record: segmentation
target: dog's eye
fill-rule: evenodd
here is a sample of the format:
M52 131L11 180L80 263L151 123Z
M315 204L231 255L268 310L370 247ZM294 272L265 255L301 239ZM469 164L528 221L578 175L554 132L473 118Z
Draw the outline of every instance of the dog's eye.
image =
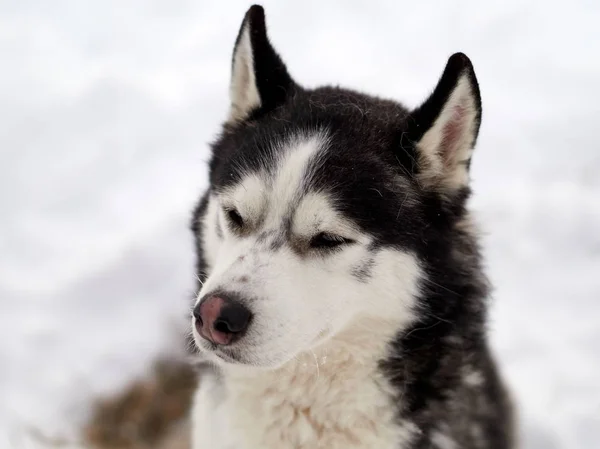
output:
M225 211L228 217L228 218L233 225L239 228L243 226L244 225L244 221L242 217L239 212L235 209L229 209Z
M323 232L321 232L313 237L310 242L310 247L317 249L328 249L337 247L342 245L354 243L354 241L337 235Z

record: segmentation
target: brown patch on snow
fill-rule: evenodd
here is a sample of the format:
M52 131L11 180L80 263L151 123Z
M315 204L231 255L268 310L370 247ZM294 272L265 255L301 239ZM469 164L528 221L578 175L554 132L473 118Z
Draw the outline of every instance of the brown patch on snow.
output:
M187 418L196 384L197 376L192 366L180 360L163 359L157 362L152 372L147 378L134 382L121 394L115 397L99 400L95 405L91 420L84 430L85 442L95 448L104 449L189 449L190 443Z

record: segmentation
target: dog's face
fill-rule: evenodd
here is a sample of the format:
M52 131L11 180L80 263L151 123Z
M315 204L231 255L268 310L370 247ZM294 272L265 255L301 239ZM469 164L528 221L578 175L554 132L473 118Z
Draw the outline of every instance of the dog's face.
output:
M368 322L399 330L427 308L418 299L427 282L428 257L445 230L462 217L467 190L468 167L480 120L479 92L471 64L464 55L453 55L433 95L419 108L410 112L399 104L336 88L304 89L294 82L267 39L263 9L254 5L245 16L234 50L230 117L214 147L210 170L210 188L195 214L194 226L203 273L199 273L203 281L193 313L194 335L198 348L216 362L275 368L351 326Z
M234 174L234 182L225 182L214 189L210 197L204 221L206 248L214 244L214 250L206 251L206 261L211 269L198 298L220 296L242 303L251 313L251 321L242 338L230 345L220 346L218 354L230 356L243 363L265 366L276 365L330 337L359 315L383 318L410 316L411 299L416 295L416 281L419 268L409 249L381 246L376 230L367 228L371 213L390 223L401 210L391 210L380 195L390 195L384 183L353 175L336 162L333 139L324 132L292 133L287 140L265 143L276 147L259 148L259 142L250 139L249 150L262 153L265 167L250 169L243 157L233 158L225 171ZM387 179L395 175L374 162L371 174ZM410 210L411 194L407 189L406 206ZM210 349L209 341L199 340L200 346ZM370 211L359 203L368 199ZM348 213L348 209L355 209L357 213Z

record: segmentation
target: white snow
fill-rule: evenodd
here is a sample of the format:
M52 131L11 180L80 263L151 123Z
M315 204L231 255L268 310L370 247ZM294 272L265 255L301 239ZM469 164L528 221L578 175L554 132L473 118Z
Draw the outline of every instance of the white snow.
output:
M156 354L174 347L174 330L182 321L194 283L191 238L186 228L190 209L206 180L207 145L226 113L231 49L248 2L80 0L22 0L0 5L0 447L31 448L23 437L32 426L52 435L72 434L85 417L91 398L121 387L145 369ZM311 2L265 2L272 38L294 76L303 84L338 83L416 104L433 88L449 54L460 50L471 56L480 80L484 106L483 124L473 167L476 196L472 203L482 222L491 277L496 287L491 327L494 347L520 406L524 449L595 449L600 447L600 84L600 2L475 1L447 2Z

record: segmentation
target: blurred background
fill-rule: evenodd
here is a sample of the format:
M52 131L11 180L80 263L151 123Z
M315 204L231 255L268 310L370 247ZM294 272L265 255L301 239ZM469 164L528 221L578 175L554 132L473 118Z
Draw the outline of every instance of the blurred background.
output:
M132 380L145 377L158 357L184 350L181 334L194 284L192 237L187 228L190 211L206 181L208 147L226 114L231 50L248 1L154 0L53 0L0 1L0 448L36 447L26 436L33 427L52 437L76 435L89 417L95 400L125 390ZM490 333L503 371L518 401L524 449L597 449L600 445L600 18L600 2L474 1L316 1L264 2L271 38L296 80L309 87L329 82L400 100L414 107L432 91L450 53L463 50L472 60L480 82L483 101L483 122L472 168L475 196L471 202L482 228L489 273L495 286Z

